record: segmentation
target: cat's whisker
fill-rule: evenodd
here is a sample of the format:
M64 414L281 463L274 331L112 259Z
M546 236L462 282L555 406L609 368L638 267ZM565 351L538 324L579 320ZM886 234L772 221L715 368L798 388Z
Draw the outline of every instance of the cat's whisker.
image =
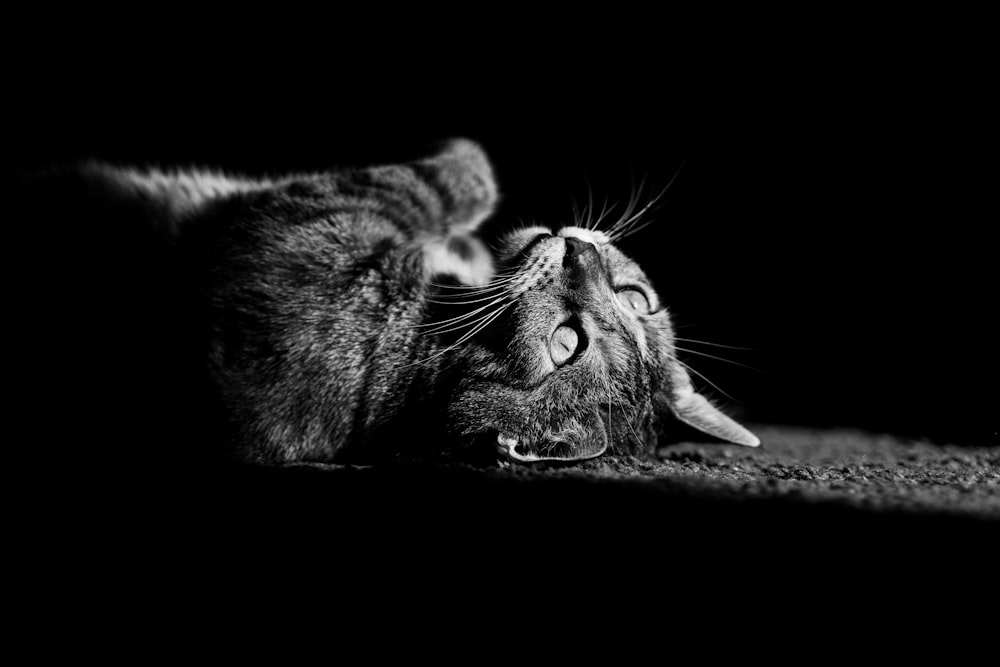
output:
M743 347L713 343L696 339L684 338L674 336L674 340L688 343L692 343L709 346L742 351L756 351L756 348L747 347Z
M598 231L601 224L605 219L617 206L617 201L613 204L610 203L608 198L606 196L603 202L601 210L594 220L588 222L587 229L591 231Z
M425 330L418 333L429 335L438 335L476 326L476 324L491 316L495 311L491 305L491 309L483 313L477 313L475 317L465 318L456 322L441 322L438 327Z
M590 230L594 217L594 213L595 209L593 195L593 189L588 177L584 174L584 179L587 190L587 201L586 206L580 209L574 197L572 201L574 218L574 226Z
M626 414L625 416L625 422L640 448L641 450L645 450L645 445L636 433ZM623 412L624 415L624 409Z
M450 285L432 282L426 283L430 286L442 289L447 289L468 292L484 292L498 289L512 282L518 277L517 272L503 279L480 285ZM440 296L451 296L449 295L437 295Z
M454 343L452 347L457 347L477 334L494 321L508 308L515 302L511 301L504 305L493 313L489 318L464 335Z
M607 369L604 369L603 377L608 393L608 441L609 447L613 442L613 431L612 408L612 394L610 381L608 377Z
M431 303L443 305L463 305L479 303L497 298L497 294L490 294L486 296L480 296L477 298L466 299L465 297L478 295L454 295L451 301L444 301L426 297L425 296L424 301Z
M434 354L424 359L406 364L401 365L396 367L397 369L426 363L443 355L455 349L481 331L487 326L494 321L508 308L515 302L511 301L500 308L488 319L478 325L471 331L462 336L459 340Z
M613 242L617 242L640 231L650 225L654 221L650 219L638 226L631 229L627 229L615 237L614 236Z
M606 234L610 237L616 233L621 228L625 221L631 219L638 203L641 192L644 187L645 176L637 189L634 183L634 175L633 180L632 192L628 202L621 216L608 230Z
M587 187L588 201L587 210L587 215L583 225L578 225L589 230L590 228L590 224L593 218L594 209L593 194L593 190L589 180L585 175L584 179Z
M648 219L644 222L635 226L635 223L622 229L613 239L613 242L617 242L642 230L654 222L654 219ZM636 220L637 222L644 213L649 209L649 205L637 214Z
M653 220L648 220L637 227L636 225L648 211L658 203L666 193L670 185L669 183L657 196L650 201L641 209L626 220L621 221L611 237L614 242L630 235L650 224Z
M428 283L428 287L434 287L443 290L449 290L457 293L451 294L445 293L435 294L432 296L448 298L467 296L475 296L476 294L490 292L500 289L507 289L517 278L517 276L493 283L489 283L484 285L447 285L432 283Z
M606 197L603 203L601 212L598 217L593 226L593 230L598 230L600 225L608 215L610 215L617 206L617 202L612 205Z
M511 268L511 271L494 273L491 277L490 281L484 284L487 285L495 282L499 282L505 279L511 278L516 276L519 270L515 268ZM475 286L465 286L441 283L434 283L434 281L428 281L429 284L433 284L445 287L477 287Z
M634 212L639 203L638 196L635 196L629 200L629 204L625 211L611 229L612 232L617 233L625 228L637 219L649 208L649 203L637 212Z
M493 305L503 300L507 296L506 294L499 297L493 302L467 313L445 320L427 323L414 324L409 328L436 327L467 319L475 316L479 313L489 308Z
M628 212L608 233L613 243L616 242L639 231L647 226L653 221L649 220L637 227L635 226L642 217L646 213L663 198L676 180L686 163L682 160L681 164L661 191L635 215L628 216ZM639 193L642 190L645 180L639 185ZM629 219L626 222L625 218L627 215Z
M469 285L450 283L441 283L431 280L426 281L428 285L449 289L477 289L486 287L497 284L501 284L517 276L517 270L511 270L510 272L501 274L495 274L485 283L474 285Z
M471 291L455 294L437 294L432 298L436 298L448 300L448 303L458 303L462 300L471 297L483 296L492 293L499 293L500 291L510 289L510 285L501 285L486 289ZM424 297L425 300L432 297Z
M463 292L467 292L486 291L503 287L513 281L517 277L514 275L509 278L490 283L479 285L449 285L430 282L428 285L436 288L452 290Z
M424 297L425 302L442 305L455 306L469 305L482 302L490 299L499 297L506 294L514 291L509 287L501 288L482 293L474 293L454 295L439 295L439 300L428 297Z
M576 202L575 197L571 197L571 207L573 215L574 221L574 225L580 227L584 226L583 220L583 216L580 211Z
M496 311L490 311L483 315L468 322L465 322L452 327L438 330L429 330L421 333L427 333L437 335L457 331L469 327L474 327L479 323L491 317Z
M731 400L738 403L739 401L723 390L717 385L706 377L706 376L692 368L691 366L683 362L674 355L674 360L689 372L696 375Z
M681 347L675 345L675 349L687 353L709 358L734 365L756 372L763 372L761 370L748 365L721 357Z

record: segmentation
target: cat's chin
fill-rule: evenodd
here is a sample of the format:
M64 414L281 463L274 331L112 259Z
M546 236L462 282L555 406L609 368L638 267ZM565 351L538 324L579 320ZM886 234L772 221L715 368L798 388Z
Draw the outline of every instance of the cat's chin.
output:
M529 439L498 432L496 439L496 451L503 460L524 464L544 462L576 462L594 458L603 455L608 447L608 439L602 424L597 428L588 428L576 424L573 428L554 433L548 433L539 439Z

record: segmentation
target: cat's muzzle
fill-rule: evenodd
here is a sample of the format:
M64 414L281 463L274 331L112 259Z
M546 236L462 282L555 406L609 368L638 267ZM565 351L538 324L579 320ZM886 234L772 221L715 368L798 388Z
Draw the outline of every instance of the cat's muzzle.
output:
M555 462L570 462L586 460L600 456L607 450L608 439L602 427L598 429L550 435L539 441L534 442L499 433L496 442L496 451L504 460L520 463Z
M565 250L563 258L563 266L569 281L573 285L580 286L596 280L602 273L600 268L601 262L600 256L596 248L592 243L586 242L574 237L568 237L564 239L565 245Z

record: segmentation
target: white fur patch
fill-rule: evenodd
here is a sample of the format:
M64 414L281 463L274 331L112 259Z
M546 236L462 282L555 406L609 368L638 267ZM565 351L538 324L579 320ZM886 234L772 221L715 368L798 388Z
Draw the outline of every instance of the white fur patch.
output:
M562 228L558 231L558 236L563 237L573 237L585 242L595 245L610 243L610 239L603 232L595 230L589 230L584 228L571 226Z
M494 266L490 253L482 241L473 237L463 236L460 237L472 257L464 258L449 248L450 238L430 240L423 247L425 265L428 277L436 275L450 275L463 284L469 286L486 285L494 276Z

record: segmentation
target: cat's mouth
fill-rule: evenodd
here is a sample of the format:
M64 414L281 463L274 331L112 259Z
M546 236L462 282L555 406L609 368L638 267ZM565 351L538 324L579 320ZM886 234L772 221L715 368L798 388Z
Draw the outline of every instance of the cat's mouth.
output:
M496 450L501 457L507 460L520 463L555 462L573 462L595 458L603 454L607 448L606 438L598 448L590 448L580 449L575 447L570 443L557 441L553 442L538 443L526 442L500 434L497 439Z
M600 456L607 450L609 441L604 424L600 417L595 413L581 421L574 421L565 428L555 431L550 431L541 436L533 438L501 432L497 433L495 448L503 460L519 463L556 462L572 462L590 459Z

